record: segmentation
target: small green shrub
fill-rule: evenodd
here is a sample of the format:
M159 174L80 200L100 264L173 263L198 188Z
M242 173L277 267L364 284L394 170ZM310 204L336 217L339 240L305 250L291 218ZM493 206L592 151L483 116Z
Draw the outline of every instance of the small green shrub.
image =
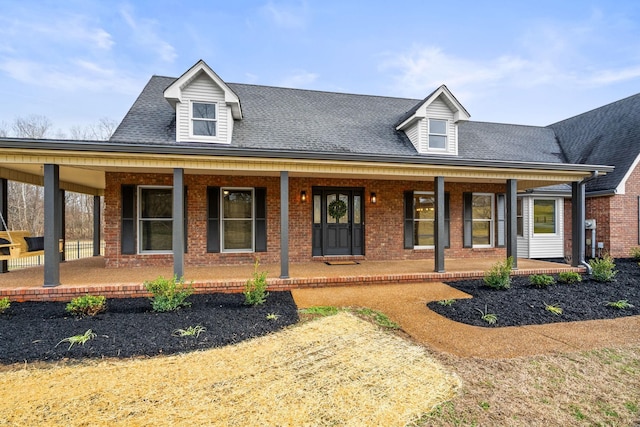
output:
M245 285L245 289L243 293L245 297L245 304L254 306L264 304L269 293L266 290L268 285L266 280L267 272L258 272L259 265L259 261L256 259L254 266L253 278L248 280Z
M493 325L497 323L498 317L497 315L493 313L489 313L486 304L485 306L485 310L475 309L481 313L481 319L491 325Z
M555 315L560 315L563 313L563 309L557 304L546 304L545 302L545 310Z
M85 295L72 299L66 306L66 311L76 316L93 316L106 310L106 297L100 296Z
M555 279L551 276L543 274L538 275L534 274L529 277L530 284L536 287L541 288L545 288L551 285L555 284Z
M446 300L441 300L437 301L438 304L442 306L452 306L455 302L455 300L453 299L444 299Z
M171 279L166 279L161 276L152 281L144 281L145 289L152 294L151 299L153 311L160 312L175 311L181 307L192 305L185 300L194 292L191 284L185 286L183 279L178 280L175 276Z
M632 249L631 247L630 254L631 258L632 258L636 261L640 261L640 247L633 247Z
M622 310L629 308L633 308L634 306L627 301L629 300L617 300L619 301L608 302L605 304L609 307Z
M493 265L489 271L485 273L484 279L484 283L491 288L501 290L510 288L511 284L511 273L513 265L513 258L509 257L503 262L499 262Z
M276 313L269 313L266 315L266 319L268 320L275 321L279 319L280 315Z
M188 328L184 329L176 329L172 334L173 336L182 337L191 336L195 336L197 339L201 333L206 331L206 328L200 325L195 325L197 326L189 326Z
M74 344L80 344L84 345L88 341L96 337L96 334L89 328L84 334L78 335L73 336L62 339L56 346L56 347L62 343L67 341L69 344L68 351L72 348Z
M578 283L582 281L582 277L579 273L571 271L563 271L565 272L560 272L558 275L558 280L559 282L569 284L573 284Z
M9 298L7 297L5 297L0 299L0 314L1 314L9 308L11 304Z
M599 282L609 282L613 281L616 273L614 260L608 253L601 258L595 258L590 260L589 263L592 269L592 275L593 279Z

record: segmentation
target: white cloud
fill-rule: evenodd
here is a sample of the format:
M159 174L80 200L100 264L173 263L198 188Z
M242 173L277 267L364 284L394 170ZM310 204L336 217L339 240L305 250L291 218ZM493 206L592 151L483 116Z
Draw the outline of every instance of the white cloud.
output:
M304 28L307 23L307 7L306 2L303 2L298 5L292 5L276 4L272 1L270 1L261 8L261 9L268 19L274 23L278 27L289 29L297 29Z
M135 41L141 45L150 49L160 56L163 61L171 63L176 59L177 55L175 48L169 43L161 38L158 34L156 28L158 24L155 20L147 19L136 20L130 7L124 5L120 10L120 14L133 32Z
M293 73L281 80L278 84L279 86L293 88L307 88L316 81L319 76L318 74L309 72L302 70L294 70Z
M19 59L5 59L0 61L0 69L14 80L31 85L75 92L84 90L93 92L106 91L128 94L139 92L141 82L116 70L105 68L97 64L82 60L75 60L71 62L76 66L68 67Z

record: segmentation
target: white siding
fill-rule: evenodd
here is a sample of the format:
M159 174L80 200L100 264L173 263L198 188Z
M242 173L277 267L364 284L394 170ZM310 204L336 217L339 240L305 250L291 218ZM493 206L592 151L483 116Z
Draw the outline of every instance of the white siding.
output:
M564 202L563 198L553 198L556 202L556 233L551 235L539 234L534 234L533 229L534 218L533 217L533 201L536 197L527 197L523 199L527 202L526 207L523 203L523 209L525 229L524 232L525 238L528 242L529 251L528 258L564 258ZM551 198L537 197L540 199L549 199ZM517 252L520 254L520 247Z
M229 113L230 108L225 103L223 90L206 75L202 74L189 83L182 91L182 102L176 106L176 137L177 141L197 141L229 143L231 138L230 129L231 116ZM216 137L195 137L190 135L190 101L197 101L213 103L217 103L217 120Z
M416 122L406 129L405 133L414 146L418 152L421 152L419 133L419 125L420 125L422 121L418 122Z
M426 107L426 111L425 113L426 119L422 121L423 126L421 126L422 136L421 141L423 141L420 152L425 153L432 152L442 154L457 154L457 126L454 122L454 114L445 102L438 98ZM436 119L447 120L447 143L448 145L446 151L438 150L429 151L428 147L428 119Z

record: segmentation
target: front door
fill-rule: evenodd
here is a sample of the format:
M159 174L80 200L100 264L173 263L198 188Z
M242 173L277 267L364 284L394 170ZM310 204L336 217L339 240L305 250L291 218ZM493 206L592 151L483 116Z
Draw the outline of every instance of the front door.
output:
M313 256L349 255L363 255L363 230L362 197L363 191L359 189L329 188L317 189L313 190L313 223Z

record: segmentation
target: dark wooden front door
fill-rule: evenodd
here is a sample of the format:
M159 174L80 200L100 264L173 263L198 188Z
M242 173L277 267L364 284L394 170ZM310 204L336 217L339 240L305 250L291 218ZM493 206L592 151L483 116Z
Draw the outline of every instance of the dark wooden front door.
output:
M313 192L313 256L350 255L363 255L364 228L363 217L362 189L336 188L316 188Z

